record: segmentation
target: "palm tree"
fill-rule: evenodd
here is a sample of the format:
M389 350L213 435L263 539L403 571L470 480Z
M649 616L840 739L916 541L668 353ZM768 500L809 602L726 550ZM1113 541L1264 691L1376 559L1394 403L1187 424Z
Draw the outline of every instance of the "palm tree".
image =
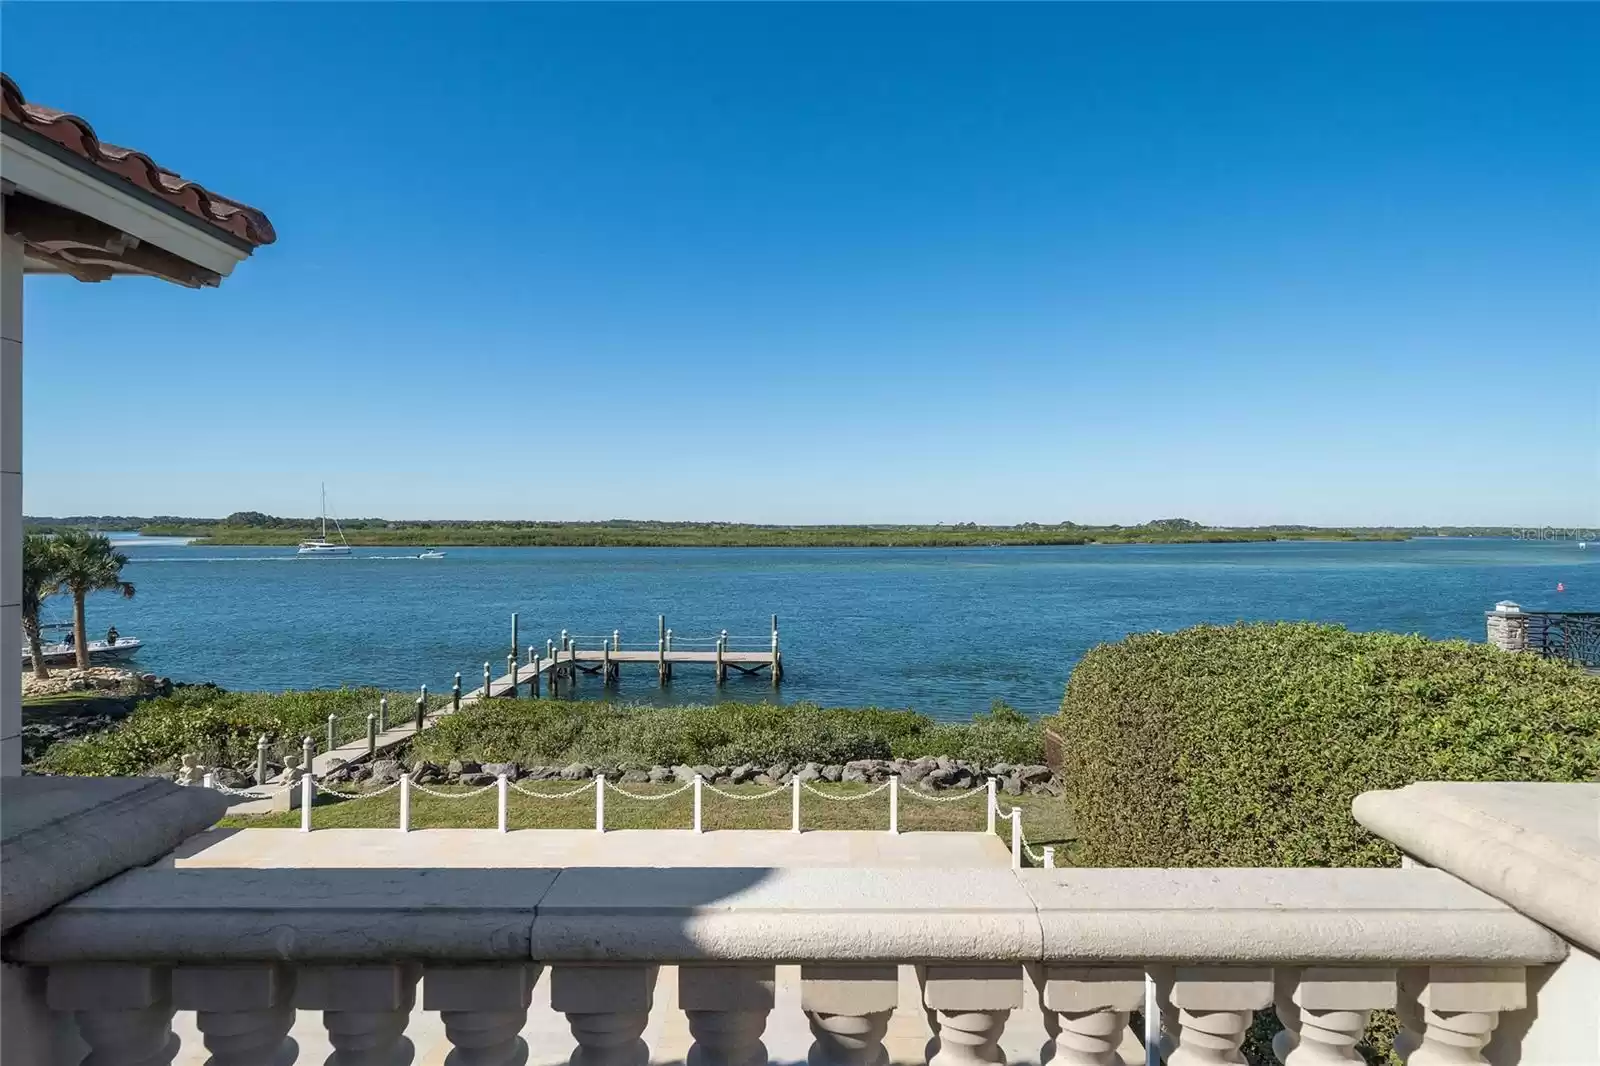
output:
M135 591L133 584L121 580L121 569L128 561L127 556L114 550L108 538L103 535L82 530L68 530L56 538L60 572L56 589L70 592L74 602L74 620L77 667L87 669L90 664L85 616L85 599L89 593L97 591L116 591L126 598L132 598Z
M35 678L49 678L49 673L43 656L39 617L42 601L57 591L61 577L59 548L55 538L45 533L27 533L24 538L22 554L23 561L21 604L24 630L28 640Z

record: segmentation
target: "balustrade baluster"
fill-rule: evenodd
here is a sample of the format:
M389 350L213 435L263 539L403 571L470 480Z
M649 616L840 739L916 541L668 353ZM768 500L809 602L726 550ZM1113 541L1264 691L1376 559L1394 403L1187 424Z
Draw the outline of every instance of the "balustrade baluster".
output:
M294 999L297 1008L323 1011L323 1022L334 1052L324 1066L390 1066L409 1061L415 1050L404 1034L415 999L415 987L420 972L414 964L327 966L302 966L296 977Z
M937 1013L936 1050L929 1057L927 1066L977 1066L1004 1062L1004 1057L998 1045L1011 1011L1022 1005L1022 969L1020 964L1003 965L930 965L917 967L924 1007Z
M294 1051L284 1048L295 1019L292 971L274 964L226 966L181 966L173 970L171 981L173 1005L178 1009L196 1011L196 1024L211 1055L209 1066L272 1066L281 1061L294 1061Z
M1363 1062L1355 1047L1362 1037L1372 1010L1396 1006L1396 972L1392 968L1338 967L1314 967L1299 971L1280 971L1276 980L1278 1015L1286 1028L1273 1042L1273 1051L1285 1066L1339 1066Z
M1122 1061L1117 1050L1133 1039L1128 1024L1131 1012L1143 1006L1145 990L1144 971L1136 968L1043 966L1033 971L1050 1041L1041 1050L1041 1063L1055 1062L1056 1066L1118 1066Z
M53 1010L74 1012L79 1034L90 1049L80 1066L168 1066L180 1048L170 1025L174 1012L170 991L170 975L164 968L127 965L82 965L51 966L46 982L46 1004Z
M518 1066L527 1060L528 1048L519 1034L526 1022L533 989L543 969L537 964L516 963L503 965L428 965L423 972L423 1009L438 1011L452 1050L446 1066Z
M684 1010L695 1042L688 1053L686 1066L766 1066L769 1054L761 1039L774 1003L775 968L770 965L684 965L679 968L679 1006Z
M1178 1009L1178 1042L1168 1058L1168 1066L1219 1066L1244 1062L1239 1048L1256 1010L1268 1006L1273 1000L1273 974L1270 968L1217 966L1213 967L1176 967L1169 1001Z
M1407 1066L1470 1066L1487 1062L1481 1053L1492 1037L1502 1011L1525 1009L1527 1003L1524 967L1433 966L1406 970L1402 977L1402 1001L1409 997L1420 1006L1420 1020L1423 1026L1420 1039L1406 1060Z
M882 1042L892 1013L898 1001L898 972L894 964L806 964L801 967L801 1001L814 1037L807 1059L809 1066L885 1066L888 1056Z
M648 1022L659 968L655 965L608 965L556 964L551 974L551 1006L566 1015L578 1046L571 1059L571 1066L645 1066L650 1052L641 1037Z

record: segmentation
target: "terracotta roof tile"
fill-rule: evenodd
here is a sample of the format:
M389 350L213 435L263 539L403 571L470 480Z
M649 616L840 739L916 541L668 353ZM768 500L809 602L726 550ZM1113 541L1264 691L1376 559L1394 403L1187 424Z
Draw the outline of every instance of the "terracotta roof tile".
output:
M273 243L277 236L264 212L221 195L158 165L142 152L101 142L88 122L80 117L27 101L10 76L0 73L0 116L44 137L102 169L164 199L176 207L255 246Z

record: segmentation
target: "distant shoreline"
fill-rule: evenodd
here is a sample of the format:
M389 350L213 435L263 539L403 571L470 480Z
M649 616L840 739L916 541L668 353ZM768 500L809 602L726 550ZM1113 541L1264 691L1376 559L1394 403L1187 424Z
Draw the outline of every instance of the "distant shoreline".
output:
M341 533L351 547L391 548L454 547L542 547L889 548L1020 547L1152 544L1265 543L1284 541L1356 542L1408 540L1417 535L1438 535L1435 530L1295 527L1208 527L1178 518L1136 526L1103 526L1022 524L1013 526L947 525L774 525L624 521L592 522L388 522L378 518L342 522ZM150 538L187 538L202 546L292 547L321 533L319 526L303 519L279 519L251 513L249 523L229 520L122 520L120 527ZM93 519L30 519L32 529L90 525Z

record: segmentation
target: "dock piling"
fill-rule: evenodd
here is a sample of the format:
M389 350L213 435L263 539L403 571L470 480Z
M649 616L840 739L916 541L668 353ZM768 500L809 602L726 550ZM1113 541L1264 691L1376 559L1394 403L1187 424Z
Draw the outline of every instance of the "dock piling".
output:
M378 716L378 729L380 733L386 731L388 727L388 705L386 696L380 697Z
M455 673L452 688L452 712L457 714L460 710L461 700L461 675L459 671Z
M510 655L513 663L515 663L519 648L518 629L518 614L512 611L511 618L511 632ZM513 685L513 697L515 697L515 685ZM513 683L515 680L515 672L513 668Z
M513 699L518 698L518 676L517 659L514 652L507 656L508 679L509 685L509 697Z
M489 662L485 661L483 665L483 685L480 697L484 700L490 699L491 694L492 676Z
M369 761L375 758L378 731L376 714L369 712L366 718L367 752Z
M328 716L326 725L327 733L327 752L332 753L336 745L336 715L331 713Z
M422 684L416 703L416 714L415 729L419 732L424 728L427 704L427 686Z
M535 667L531 683L530 697L534 699L541 698L542 666L537 651L537 646L530 644L528 650L529 664Z

